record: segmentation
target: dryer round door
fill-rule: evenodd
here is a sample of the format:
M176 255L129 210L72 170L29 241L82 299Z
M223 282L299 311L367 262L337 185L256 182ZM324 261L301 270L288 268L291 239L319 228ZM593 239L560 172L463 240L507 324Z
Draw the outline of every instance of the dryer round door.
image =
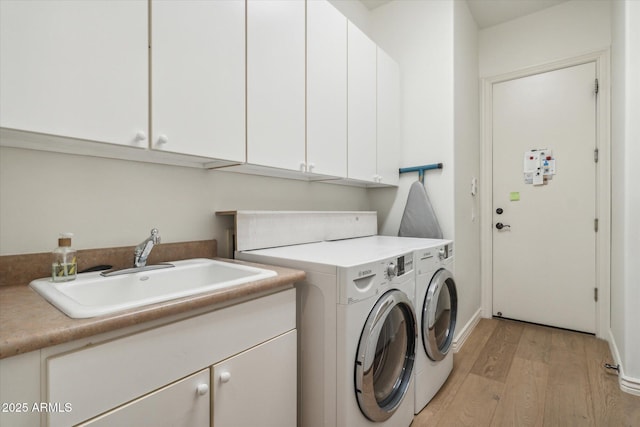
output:
M451 273L445 269L439 269L432 278L426 293L425 300L423 305L422 322L422 339L425 351L430 359L434 361L440 361L445 357L450 349L455 331L457 312L457 294L455 282Z
M407 392L413 373L416 347L417 325L413 305L404 293L398 290L391 290L384 294L377 302L368 316L359 342L355 368L355 381L357 401L362 412L370 421L379 422L389 419L400 405Z

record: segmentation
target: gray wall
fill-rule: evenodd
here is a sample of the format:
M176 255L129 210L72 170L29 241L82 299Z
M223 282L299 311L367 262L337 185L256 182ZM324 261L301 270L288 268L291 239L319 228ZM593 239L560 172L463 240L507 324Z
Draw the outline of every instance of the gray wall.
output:
M232 227L231 219L215 217L215 211L242 209L297 210L369 210L366 189L336 185L313 183L172 166L1 147L0 153L0 255L50 251L56 246L59 232L69 231L74 233L73 245L79 249L134 245L145 239L152 227L158 227L164 242L217 239L222 256L225 249L226 228Z
M636 393L640 392L640 312L637 307L640 302L640 213L640 170L635 162L640 154L640 83L638 79L640 72L640 4L636 1L617 1L612 3L612 196L612 231L611 254L612 263L611 286L611 334L622 366L621 379L630 382Z

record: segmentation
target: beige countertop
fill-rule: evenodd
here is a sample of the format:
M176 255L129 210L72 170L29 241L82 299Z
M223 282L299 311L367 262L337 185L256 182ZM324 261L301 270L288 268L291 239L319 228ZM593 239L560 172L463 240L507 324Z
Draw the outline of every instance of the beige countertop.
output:
M189 297L173 300L103 316L83 319L71 319L49 303L26 284L15 286L0 286L0 359L131 326L199 309L214 309L283 290L292 287L294 283L303 280L305 276L305 272L274 266L268 266L225 259L220 260L266 268L277 272L277 276Z

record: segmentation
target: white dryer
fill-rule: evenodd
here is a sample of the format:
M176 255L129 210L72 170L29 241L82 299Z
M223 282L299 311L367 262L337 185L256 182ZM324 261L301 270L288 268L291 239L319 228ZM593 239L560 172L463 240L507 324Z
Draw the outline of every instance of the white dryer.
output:
M449 241L441 241L438 245L415 250L416 276L416 310L419 328L419 350L416 357L415 382L415 413L420 412L435 395L446 381L453 368L453 352L451 348L455 332L457 313L457 291L452 269L454 260L453 251L453 243Z
M306 271L306 281L297 285L299 349L299 425L307 427L405 427L411 424L414 413L414 367L417 350L417 326L413 303L415 292L415 276L412 252L386 246L367 245L362 239L337 240L239 252L237 258L255 262L280 265L300 269Z

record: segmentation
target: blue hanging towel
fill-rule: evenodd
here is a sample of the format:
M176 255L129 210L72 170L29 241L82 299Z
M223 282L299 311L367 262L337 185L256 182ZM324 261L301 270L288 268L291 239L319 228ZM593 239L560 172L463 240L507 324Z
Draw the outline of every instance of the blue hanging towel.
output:
M402 218L398 234L401 237L411 237L441 239L443 238L442 232L430 201L424 186L419 180L412 184Z

